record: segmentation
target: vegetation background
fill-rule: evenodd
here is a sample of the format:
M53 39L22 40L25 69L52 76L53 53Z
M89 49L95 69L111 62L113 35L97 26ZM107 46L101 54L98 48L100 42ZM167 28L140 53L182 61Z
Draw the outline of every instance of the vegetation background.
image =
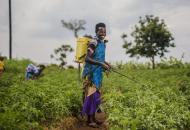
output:
M103 96L105 103L101 106L107 114L110 130L139 129L181 129L190 129L190 64L181 61L171 57L170 59L165 59L156 64L156 70L150 69L151 65L148 63L143 64L131 63L123 64L119 62L115 64L115 68L120 72L140 82L142 84L138 84L130 80L115 73L110 73L109 77L104 77L103 88L102 86ZM26 66L32 61L26 60L6 60L6 70L0 78L0 130L6 130L43 129L47 127L48 129L57 128L61 128L61 126L55 126L56 122L60 122L69 117L76 117L79 113L81 108L82 92L81 86L78 82L77 69L61 69L55 65L48 66L43 73L43 76L36 80L32 80L26 81L24 77Z

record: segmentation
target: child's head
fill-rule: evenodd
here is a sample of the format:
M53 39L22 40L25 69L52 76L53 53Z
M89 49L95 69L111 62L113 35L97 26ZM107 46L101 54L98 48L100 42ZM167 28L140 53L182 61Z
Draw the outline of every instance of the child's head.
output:
M42 72L45 68L45 66L41 64L37 66L39 69L38 73L35 73L34 76L36 78L40 76Z
M45 65L40 64L40 65L37 66L41 69L39 70L42 71L45 69Z
M106 25L103 23L98 23L97 25L96 23L95 30L97 37L101 39L102 40L105 38L106 34Z

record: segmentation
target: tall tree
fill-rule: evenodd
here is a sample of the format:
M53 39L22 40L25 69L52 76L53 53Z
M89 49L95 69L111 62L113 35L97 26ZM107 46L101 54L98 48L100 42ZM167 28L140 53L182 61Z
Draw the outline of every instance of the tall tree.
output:
M158 56L163 57L168 50L169 47L175 47L175 45L173 41L174 39L172 35L168 29L163 19L160 20L159 17L155 17L152 15L146 15L145 18L140 18L139 22L135 25L135 28L133 32L131 33L132 41L128 41L127 38L127 34L124 33L122 36L123 42L124 40L123 48L127 49L126 50L126 54L130 54L130 57L135 57L135 56L139 57L139 56L143 57L150 58L150 59L152 63L152 67L154 70L155 66L155 56Z
M72 31L73 31L75 39L76 38L78 38L78 32L81 30L85 30L84 24L85 26L86 22L85 20L80 20L74 19L76 20L71 20L68 22L64 21L66 20L61 20L63 27L64 27ZM78 74L79 80L80 82L80 72L81 66L80 68L80 63L78 63L78 71L79 69Z
M55 52L54 56L52 53L50 56L51 58L55 58L56 60L60 62L60 66L63 68L66 64L66 57L68 53L73 51L73 48L69 45L62 45L62 46L54 50L54 54ZM64 21L66 20L61 20L61 22L63 26L64 27L74 32L75 39L76 38L78 38L78 32L81 30L85 30L84 25L85 24L87 23L83 20L78 20L74 19L76 20L71 20L68 22Z
M68 22L64 21L66 20L61 20L63 27L64 27L74 32L75 39L76 38L78 38L78 32L81 30L85 30L84 24L85 26L86 22L85 20L80 20L74 19L76 20L71 20Z

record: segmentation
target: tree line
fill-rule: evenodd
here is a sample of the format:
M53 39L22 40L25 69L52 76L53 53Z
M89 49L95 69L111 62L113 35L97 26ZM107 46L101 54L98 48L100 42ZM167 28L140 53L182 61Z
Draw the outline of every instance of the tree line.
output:
M126 54L130 56L131 57L138 57L136 58L144 57L150 59L150 60L152 64L152 68L155 69L155 56L164 57L170 47L175 47L174 38L166 25L164 20L159 18L159 17L151 15L146 15L144 18L140 17L138 23L134 25L134 29L130 34L129 36L125 33L122 34L121 37L123 40L123 46L122 46L125 50ZM80 20L74 19L76 20L71 20L68 22L64 21L66 20L61 20L62 26L67 29L72 31L74 35L75 38L78 38L78 32L85 29L86 20ZM56 60L60 62L60 66L63 67L66 65L66 57L68 53L73 51L73 48L69 45L62 45L62 46L54 50L54 54L55 55L51 54L51 58L55 58Z

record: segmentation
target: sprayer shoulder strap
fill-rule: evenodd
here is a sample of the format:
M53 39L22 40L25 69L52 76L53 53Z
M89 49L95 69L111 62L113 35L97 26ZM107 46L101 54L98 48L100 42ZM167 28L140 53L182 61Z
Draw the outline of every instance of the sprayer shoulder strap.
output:
M88 46L88 50L92 53L94 53L96 48L98 44L98 43L97 39L93 38L89 43Z
M95 38L94 38L90 41L89 45L94 45L96 47L98 44L98 40Z

